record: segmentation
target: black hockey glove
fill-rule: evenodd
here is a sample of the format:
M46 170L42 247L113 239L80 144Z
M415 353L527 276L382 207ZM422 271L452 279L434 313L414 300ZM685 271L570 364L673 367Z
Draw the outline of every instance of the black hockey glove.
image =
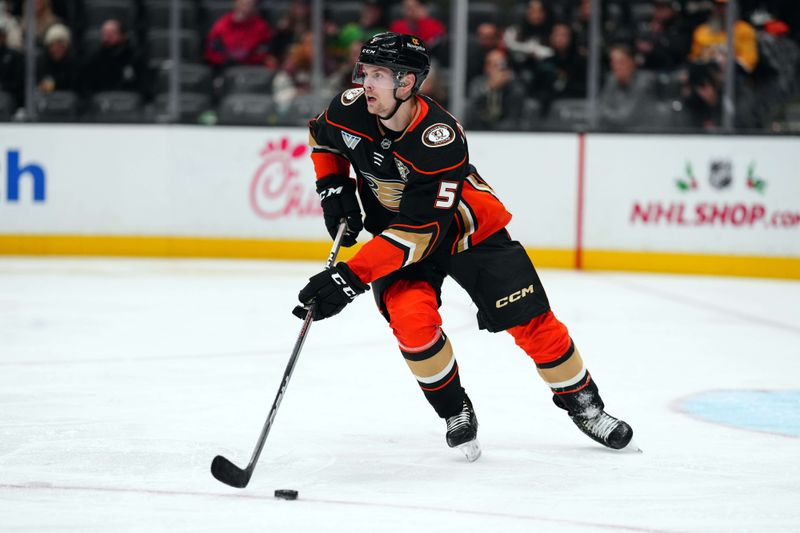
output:
M346 219L347 228L342 240L342 246L347 247L353 246L356 242L356 237L363 228L360 208L356 196L356 189L353 180L345 176L337 175L330 175L317 180L317 191L320 197L326 226L331 238L335 239L341 219Z
M321 320L336 315L357 296L369 290L369 286L361 281L343 261L338 264L311 277L308 284L300 291L298 298L306 307L315 302L313 320ZM298 305L292 312L302 320L306 317L307 309Z

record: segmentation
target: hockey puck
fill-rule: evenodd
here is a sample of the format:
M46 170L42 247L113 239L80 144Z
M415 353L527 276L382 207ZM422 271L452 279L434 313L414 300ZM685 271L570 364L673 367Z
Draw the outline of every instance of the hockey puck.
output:
M274 492L275 499L276 498L288 500L296 500L298 496L298 491L289 489L279 489Z

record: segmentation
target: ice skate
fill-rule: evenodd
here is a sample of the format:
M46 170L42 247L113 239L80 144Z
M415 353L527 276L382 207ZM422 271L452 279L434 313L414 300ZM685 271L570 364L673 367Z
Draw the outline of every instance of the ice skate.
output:
M449 447L459 449L465 456L468 461L472 462L478 459L481 455L481 451L477 436L478 422L473 407L469 398L465 395L461 411L457 414L446 419L447 427L446 440Z
M629 424L610 415L602 410L598 410L591 416L584 415L570 416L575 425L585 434L597 442L609 448L618 450L626 447L630 443L633 436L633 430Z

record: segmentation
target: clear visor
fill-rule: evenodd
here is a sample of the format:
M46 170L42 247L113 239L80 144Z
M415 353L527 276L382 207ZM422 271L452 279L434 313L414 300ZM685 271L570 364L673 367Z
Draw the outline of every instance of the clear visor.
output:
M392 89L400 87L400 81L404 73L395 73L388 68L372 65L360 63L356 63L353 70L352 81L355 84L367 86L380 89Z

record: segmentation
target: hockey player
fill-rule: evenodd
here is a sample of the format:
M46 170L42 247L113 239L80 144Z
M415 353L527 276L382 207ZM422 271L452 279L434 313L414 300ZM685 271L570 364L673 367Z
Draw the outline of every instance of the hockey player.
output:
M336 315L357 296L372 288L378 306L395 334L401 352L429 403L446 424L446 444L460 448L471 462L480 456L475 410L460 381L459 370L450 341L442 329L440 291L444 278L449 275L468 292L478 309L478 327L492 332L507 331L531 358L553 394L553 400L587 436L612 449L626 447L633 436L630 425L607 414L596 385L564 325L553 314L538 275L521 244L511 239L505 228L511 217L493 190L470 163L466 135L457 120L430 98L417 94L431 68L426 46L416 37L393 33L378 34L364 45L353 71L353 82L361 87L343 91L310 125L312 156L326 227L333 237L342 218L348 225L341 244L352 247L363 226L373 236L353 258L312 276L298 297L306 307L315 302L313 319L320 320ZM305 308L296 308L296 315L305 317ZM356 194L360 198L365 217L363 221ZM352 165L356 179L348 177Z

